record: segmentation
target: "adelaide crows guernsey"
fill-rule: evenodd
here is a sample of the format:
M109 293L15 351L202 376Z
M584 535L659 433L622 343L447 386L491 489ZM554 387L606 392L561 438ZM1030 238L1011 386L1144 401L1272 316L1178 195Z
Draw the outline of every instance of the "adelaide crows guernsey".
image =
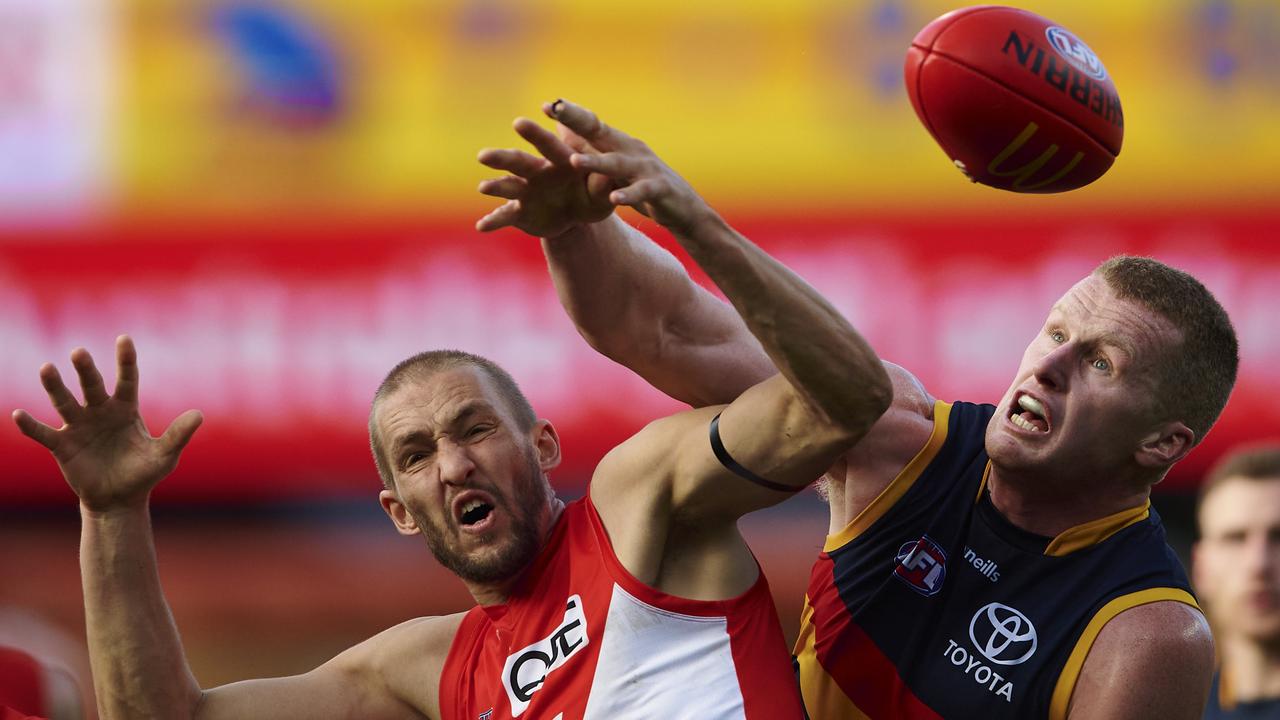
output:
M983 441L994 406L936 403L934 428L928 443L888 487L842 531L829 537L812 573L795 653L806 711L811 718L1063 718L1086 654L1105 623L1124 610L1150 602L1172 600L1196 606L1183 568L1166 542L1161 522L1148 504L1069 529L1053 539L1032 535L1011 524L993 507L985 489L989 465Z
M443 720L559 720L649 718L795 719L803 716L789 656L764 574L742 595L723 601L692 600L669 595L637 581L617 560L603 524L588 497L568 504L536 562L504 605L475 607L465 616L454 639L441 676L440 701Z

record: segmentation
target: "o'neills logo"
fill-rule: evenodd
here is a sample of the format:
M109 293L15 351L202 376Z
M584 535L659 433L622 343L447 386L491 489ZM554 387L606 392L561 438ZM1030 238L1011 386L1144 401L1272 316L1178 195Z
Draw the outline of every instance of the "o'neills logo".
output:
M514 653L507 658L503 670L503 683L509 698L513 717L518 717L526 710L534 693L541 688L547 676L589 644L586 621L580 596L575 594L569 597L562 622L549 636Z
M993 583L998 582L999 578L999 567L996 561L983 558L977 555L975 551L966 546L964 549L963 557L968 562L981 574Z

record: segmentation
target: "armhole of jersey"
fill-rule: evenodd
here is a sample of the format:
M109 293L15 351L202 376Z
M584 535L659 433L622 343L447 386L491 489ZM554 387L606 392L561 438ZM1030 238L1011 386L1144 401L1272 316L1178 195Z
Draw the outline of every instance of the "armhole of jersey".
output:
M1186 591L1178 588L1157 587L1122 595L1108 602L1094 615L1077 641L1056 683L1051 700L1049 714L1050 720L1065 720L1071 697L1085 660L1094 642L1104 626L1121 612L1145 604L1162 601L1176 601L1200 609L1194 597Z
M930 437L924 446L871 503L840 531L827 537L823 551L831 552L852 541L883 516L910 488L934 459L946 441L949 425L949 417L952 405L941 401L934 401L934 424Z
M647 584L631 573L617 556L607 529L588 491L583 510L593 538L600 549L605 568L614 583L634 599L664 611L694 616L726 616L735 609L750 604L765 602L772 603L772 597L766 576L753 551L747 547L757 570L757 578L748 588L738 595L717 600L701 600L671 594Z
M438 695L442 720L450 720L458 715L453 709L462 706L463 701L460 695L461 665L475 651L475 647L481 636L477 631L476 626L484 616L478 605L466 614L459 625L452 640L441 671L438 689Z
M844 692L835 679L831 677L816 655L815 632L812 620L813 610L806 593L801 618L800 631L794 651L794 656L797 667L801 695L807 718L812 714L823 717L842 718L849 720L868 720L868 716L860 710Z

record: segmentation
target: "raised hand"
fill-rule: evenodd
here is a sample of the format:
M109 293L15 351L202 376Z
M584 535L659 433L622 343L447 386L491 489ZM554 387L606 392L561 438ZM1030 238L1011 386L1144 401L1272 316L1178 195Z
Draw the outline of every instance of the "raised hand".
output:
M558 100L545 106L544 111L589 145L596 152L576 152L568 159L572 167L607 177L617 186L607 197L612 204L631 206L678 234L717 216L691 186L641 141L603 123L592 111L565 100Z
M143 503L153 487L176 467L180 454L202 421L202 414L190 409L174 420L159 438L151 435L138 411L138 373L136 348L129 336L120 336L116 344L118 371L115 392L108 395L101 375L88 351L80 347L71 352L71 360L79 377L85 403L80 404L66 386L54 364L45 363L39 371L42 384L64 425L56 429L37 420L24 410L14 410L12 417L21 432L50 450L69 484L88 509L102 511Z
M602 221L615 211L607 196L614 186L609 178L573 166L569 159L576 153L594 152L587 142L562 125L558 126L559 137L527 118L518 118L514 125L516 132L537 149L541 157L516 149L486 149L479 153L478 160L487 167L511 173L504 177L482 181L478 188L481 193L508 201L479 220L475 228L485 232L511 226L537 237L555 237L579 225ZM549 111L549 103L543 111Z

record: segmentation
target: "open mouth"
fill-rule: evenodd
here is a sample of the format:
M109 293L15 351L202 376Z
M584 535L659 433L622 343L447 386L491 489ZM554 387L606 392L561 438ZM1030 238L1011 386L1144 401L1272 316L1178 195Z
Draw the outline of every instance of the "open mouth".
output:
M467 502L462 506L460 514L460 523L465 527L470 527L478 525L488 518L491 515L494 508L491 504L477 498Z
M1050 429L1047 411L1041 401L1027 394L1019 394L1010 410L1009 419L1016 426L1024 430L1035 433L1047 433Z

